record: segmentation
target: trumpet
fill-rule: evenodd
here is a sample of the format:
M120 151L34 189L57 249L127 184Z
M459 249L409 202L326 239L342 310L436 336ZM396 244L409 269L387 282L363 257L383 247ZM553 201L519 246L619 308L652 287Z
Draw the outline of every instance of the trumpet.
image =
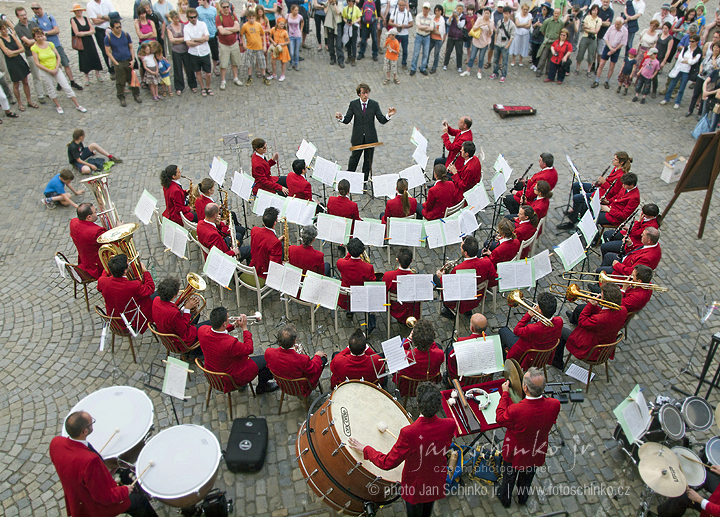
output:
M199 313L206 307L206 301L202 295L196 293L199 291L204 291L206 288L206 283L204 279L195 273L189 272L186 277L187 285L177 297L175 301L176 307L183 308L187 301L194 297L199 298L200 303L194 311L194 315Z
M577 284L570 284L564 293L550 289L550 292L554 294L564 296L568 301L573 302L579 299L582 299L595 302L600 306L614 310L620 310L620 305L599 298L596 294L586 291L580 290ZM562 284L551 284L551 286L559 286L563 287Z
M576 282L597 282L601 283L608 282L620 284L624 284L626 286L643 288L659 292L667 292L669 289L656 284L632 281L630 280L631 276L610 275L603 271L599 273L582 273L583 275L596 276L598 280L586 279L575 279L570 276L564 276L569 273L563 274L563 280L572 280Z
M513 307L521 306L525 308L536 318L546 326L550 327L554 326L553 322L548 318L543 315L528 304L523 301L523 295L521 291L516 289L511 292L508 296L507 300L508 306Z
M258 311L257 311L252 315L248 315L246 316L248 324L255 323L260 323L262 320L262 314ZM239 317L234 317L228 318L233 321L232 322L232 323L236 323L240 321L241 317L242 316L237 316Z
M302 343L300 343L296 342L293 346L293 349L299 354L307 355L306 351Z

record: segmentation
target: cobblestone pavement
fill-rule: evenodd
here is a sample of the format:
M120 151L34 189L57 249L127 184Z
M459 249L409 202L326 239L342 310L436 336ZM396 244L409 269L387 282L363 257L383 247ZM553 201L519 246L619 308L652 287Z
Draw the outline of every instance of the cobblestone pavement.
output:
M590 89L590 82L571 75L563 86L542 84L527 68L511 67L506 84L441 71L428 77L401 74L401 85L382 86L381 64L368 59L342 69L328 66L328 57L314 49L304 51L300 72L289 71L287 82L221 90L213 77L214 97L202 98L186 90L182 97L153 103L145 91L142 106L119 107L111 82L95 83L77 95L89 113L79 114L61 97L66 114L58 116L48 104L22 114L19 120L5 119L0 132L0 186L6 200L0 208L1 369L0 412L0 513L8 517L64 515L63 491L48 456L48 445L71 407L85 395L116 383L142 388L146 367L164 356L159 345L147 334L137 347L139 364L134 365L124 342L114 354L98 352L100 322L73 293L69 281L61 279L52 258L56 250L77 257L67 231L73 209L44 210L38 200L48 179L66 165L66 146L75 127L85 128L88 142L95 141L125 160L114 168L110 183L113 200L124 221L134 221L133 210L144 188L163 201L158 176L162 167L177 162L195 182L207 175L212 156L222 156L235 168L236 158L220 141L222 134L244 130L264 138L279 151L285 173L302 138L314 142L321 156L346 164L351 129L333 121L333 112L345 110L358 82L368 82L383 109L394 106L399 114L378 132L385 145L376 151L376 174L396 172L411 164L410 132L415 125L430 139L430 155L439 156L441 121L446 117L454 127L460 115L473 116L475 141L484 149L486 172L501 152L519 174L545 150L554 153L560 176L547 231L539 249L555 246L568 234L554 235L571 177L564 155L570 154L585 180L599 175L619 149L634 157L633 171L639 174L643 202L655 202L664 209L674 190L659 179L664 156L677 152L687 157L694 144L690 134L695 121L658 104L659 98L641 106L611 89ZM654 295L648 307L632 322L628 337L610 368L610 383L599 373L586 400L571 418L565 405L558 423L565 447L556 434L551 439L555 452L533 486L546 492L530 498L527 506L505 510L494 497L477 493L449 497L436 505L435 515L532 515L565 509L570 515L605 516L634 515L644 484L617 451L605 451L616 423L611 411L638 382L649 395L674 395L665 384L685 365L698 335L697 299L717 294L720 227L712 209L703 240L696 239L703 193L682 194L663 225L661 241L664 255L655 279L671 291ZM247 394L234 395L234 416L261 415L269 420L270 440L266 464L258 475L234 475L222 465L216 485L235 501L236 515L286 516L307 512L329 516L329 509L310 495L294 460L294 440L305 415L299 400L288 400L278 416L279 393L250 398ZM185 403L175 402L182 422L200 424L213 431L224 446L231 424L223 397L213 396L205 409L206 381L192 374ZM339 332L334 332L332 312L322 309L318 313L319 332L311 336L306 309L292 305L289 319L298 326L301 343L330 353L344 347L354 325L341 316ZM134 241L157 281L168 274L180 276L202 267L194 250L189 261L178 261L163 252L153 225L137 233ZM264 300L264 323L251 327L258 352L270 346L284 310L277 293ZM42 5L61 20L62 40L76 67L68 33L69 3L53 0ZM501 119L490 110L494 103L531 105L538 109L537 116ZM155 405L157 432L174 424L167 397L148 391ZM419 249L413 267L431 273L441 264L441 252ZM425 303L423 316L434 319L441 341L451 335L451 322L438 317L439 303ZM244 293L238 308L232 296L224 296L232 314L256 311L255 298ZM486 312L493 327L505 325L506 305L501 299L496 310L489 303ZM377 271L388 269L386 251L372 248L370 255ZM381 315L370 341L377 347L386 333L386 318ZM720 321L715 317L702 332L699 343L706 344ZM378 217L384 202L372 199L362 213ZM689 433L693 443L703 444L717 431ZM682 374L677 384L692 392L696 379ZM205 292L211 308L221 303L214 286ZM382 515L403 515L401 503L382 509ZM100 295L91 287L90 305L103 305ZM567 379L561 372L549 367L550 381ZM692 365L699 371L704 351L698 349ZM490 215L483 214L480 236L485 237ZM648 2L648 14L658 10L659 0ZM127 1L118 7L126 17L131 5ZM175 512L157 503L166 516ZM325 372L322 383L329 386L329 372ZM94 201L88 192L78 199ZM241 212L238 198L231 202ZM591 255L592 268L599 260Z

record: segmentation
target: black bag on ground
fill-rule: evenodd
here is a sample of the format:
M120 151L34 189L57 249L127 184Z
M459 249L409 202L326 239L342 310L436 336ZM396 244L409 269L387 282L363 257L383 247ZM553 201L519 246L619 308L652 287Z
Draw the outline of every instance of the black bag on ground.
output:
M202 515L206 517L228 517L232 507L232 500L228 503L224 492L218 489L214 489L210 491L201 504Z
M267 451L268 437L268 428L265 418L258 418L253 415L246 418L238 418L234 420L228 441L227 450L223 452L228 470L235 473L242 472L257 472L263 467Z

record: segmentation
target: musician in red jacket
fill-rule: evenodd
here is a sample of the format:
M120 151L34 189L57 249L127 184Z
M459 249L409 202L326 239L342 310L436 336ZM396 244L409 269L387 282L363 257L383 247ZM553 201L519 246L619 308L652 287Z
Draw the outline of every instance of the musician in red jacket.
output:
M307 172L305 160L299 159L295 159L292 164L293 172L289 174L286 178L287 187L289 196L305 200L312 200L312 186L306 178L305 176Z
M533 309L552 322L552 326L547 326L537 319L532 311L528 310L512 331L507 327L503 327L498 330L502 345L508 359L514 359L520 361L524 353L530 350L547 350L553 348L559 340L563 327L563 320L560 316L553 317L557 309L557 300L550 292L542 292L537 299L537 303ZM535 358L536 353L526 355L521 364L522 369L527 368Z
M267 151L267 144L262 138L256 138L252 142L253 153L251 159L251 172L255 182L252 188L252 194L257 195L258 189L281 194L286 196L290 193L287 187L286 176L271 176L271 169L277 162L280 156L276 151L272 158L268 161L265 155Z
M709 499L705 499L694 490L688 487L686 493L678 497L669 498L657 507L658 517L682 517L688 508L700 512L700 517L720 517L720 485L713 492ZM709 469L716 475L720 475L720 466L712 465Z
M373 265L362 260L361 256L365 250L365 246L360 239L353 237L348 241L347 248L348 253L344 258L340 258L337 262L337 268L341 276L341 285L344 287L350 287L356 285L362 285L366 282L373 281L376 279ZM341 294L338 301L338 305L343 309L349 311L349 300L347 295ZM348 317L352 317L352 313L348 312Z
M452 175L452 180L456 185L459 192L463 193L471 189L481 181L482 173L480 160L475 156L476 148L475 144L471 141L463 142L460 156L463 160L459 160L454 164L450 164L447 168ZM460 161L464 162L459 165Z
M513 403L509 393L510 381L503 382L501 399L496 410L496 422L507 428L502 448L503 466L502 483L498 492L498 497L505 508L510 508L513 490L516 483L518 488L518 503L525 506L530 494L530 489L537 467L544 465L548 444L548 435L560 412L560 402L556 399L543 397L546 382L542 370L533 367L526 372L522 381L522 387L525 397L521 402Z
M187 348L197 343L197 327L195 323L200 314L193 317L192 310L197 308L200 299L194 297L188 299L181 310L172 300L178 295L180 284L176 278L168 277L159 282L157 289L158 296L153 299L152 310L153 320L158 331L165 334L173 334L179 337Z
M307 397L317 387L323 370L327 363L327 354L321 350L316 351L312 358L295 350L297 332L294 325L289 324L282 327L277 335L278 348L266 348L265 357L268 367L275 377L291 380L303 377L309 381L309 386L306 382L301 384L301 393Z
M401 246L397 252L396 261L399 267L394 270L385 272L383 276L383 281L386 286L386 292L397 293L397 280L399 276L415 274L410 268L412 260L412 252L409 247ZM390 307L390 315L397 321L402 324L407 324L408 318L413 317L419 320L421 312L421 303L417 302L404 302L392 301Z
M470 324L470 335L463 337L458 337L456 342L460 342L468 340L482 338L486 332L488 324L487 319L482 313L476 313L471 315ZM446 382L449 387L453 389L452 381L459 378L458 372L457 361L454 351L454 343L452 343L445 349L446 375ZM464 386L468 385L469 381L464 377L459 383Z
M629 225L629 232L627 224L621 228L606 231L603 236L605 241L601 246L601 252L603 256L609 252L620 254L621 253L627 253L642 246L641 237L644 230L648 227L659 228L658 220L659 208L655 203L650 203L642 206L639 220L635 221L635 217Z
M213 198L215 191L215 181L210 178L205 178L198 184L194 206L195 212L198 220L202 220L206 213L205 209L208 204L214 203L220 206ZM237 240L241 246L247 230L240 224L234 211L231 211ZM228 245L230 245L230 228L223 219L218 219L216 226Z
M166 208L162 215L179 225L183 224L180 214L182 213L186 219L195 223L198 219L186 202L186 198L188 191L183 189L180 180L182 173L178 165L169 165L161 171L160 180L163 190Z
M548 153L541 153L539 161L540 170L527 180L516 182L508 195L504 198L503 202L508 211L513 214L517 213L520 206L533 201L536 196L534 189L535 184L541 180L547 181L550 186L551 190L555 188L558 180L558 174L556 170L553 166L554 162L554 158L552 154Z
M515 233L516 237L521 244L533 237L537 231L537 227L539 223L539 219L533 208L529 205L525 205L519 209L518 217L514 220L515 228ZM531 246L531 245L523 249L520 258L525 258L529 255Z
M339 195L329 197L327 204L327 214L354 220L361 220L357 203L353 202L348 196L350 191L350 184L347 179L343 179L339 182L337 187Z
M50 458L55 467L63 488L66 510L69 517L112 517L127 513L133 517L157 517L156 513L145 496L139 491L130 493L130 486L119 486L104 463L102 457L88 442L88 437L93 431L94 418L86 412L78 411L69 415L65 422L65 429L69 438L58 436L52 439L49 449Z
M231 325L226 308L221 306L213 309L210 314L209 325L202 325L198 331L198 338L204 357L204 367L211 371L229 374L237 386L249 385L257 376L258 382L256 389L257 394L267 393L275 391L280 388L275 381L263 355L251 356L254 350L252 335L247 326L247 316L243 314L235 319L235 323L239 326L243 334L242 342L228 333L236 328ZM225 392L233 391L234 387L228 379L224 378Z
M330 272L330 264L324 261L324 252L313 249L313 243L317 235L317 229L312 225L303 227L300 231L301 245L296 245L290 246L288 252L290 264L299 268L303 269L303 274L310 270L321 275L329 276Z
M548 213L550 201L553 195L553 193L549 183L544 180L539 180L534 186L535 199L528 204L535 210L539 220L545 217Z
M404 463L401 481L401 496L405 503L408 516L431 516L434 502L445 497L445 484L447 473L447 455L456 431L456 426L452 418L439 418L437 414L441 407L441 394L437 387L429 383L423 383L417 389L417 401L420 415L416 421L400 430L397 441L389 452L385 454L361 443L357 439L350 437L348 441L351 447L362 452L364 458L383 470L390 470Z
M251 258L250 266L255 267L262 287L264 285L270 261L278 263L282 263L283 253L283 247L282 240L277 237L274 230L279 212L277 208L273 207L269 207L265 209L262 219L264 227L254 226L251 231ZM248 283L252 284L255 279L244 278ZM243 273L243 277L248 276Z
M424 379L433 381L439 376L441 366L444 361L444 353L435 342L435 330L430 319L419 319L415 326L403 344L409 363L414 363L395 374L394 381L398 388L401 398L408 394L408 381L402 378L401 376L413 379Z
M386 204L385 210L381 215L381 222L386 225L388 217L400 218L404 218L414 214L421 215L421 206L419 211L417 199L409 196L408 191L408 181L403 178L399 178L396 183L396 189L397 195L393 198L388 200Z
M149 322L152 322L152 301L151 296L154 292L155 286L151 275L140 262L140 267L143 274L142 280L129 280L125 275L128 268L127 256L123 254L117 254L107 262L111 277L104 271L98 282L97 288L105 300L107 316L120 317L124 312L128 321L139 323L132 318L131 310L135 309L135 305L128 307L128 303L132 300L140 309L145 321L140 318L141 328L135 330L144 333ZM124 327L124 321L119 324Z
M81 203L77 209L77 218L71 219L69 227L70 229L70 235L78 251L78 266L84 271L97 280L102 273L103 269L99 258L98 251L101 245L97 242L97 238L107 230L95 223L98 219L96 208L90 203Z
M654 270L658 265L662 257L662 250L658 243L660 235L660 231L654 227L646 227L641 236L641 241L642 247L636 248L626 253L622 256L610 252L605 254L602 261L601 266L596 269L596 272L604 271L609 274L630 275L634 266L638 264L646 265Z
M458 203L460 199L456 185L447 179L447 168L443 165L439 164L434 166L434 177L436 181L433 187L428 190L427 199L422 208L422 216L428 220L434 220L439 219L445 216L446 209L451 207Z
M205 218L198 222L196 232L199 243L210 251L215 246L222 252L239 260L247 260L251 258L251 246L248 245L242 246L242 240L238 240L238 245L230 249L232 242L230 236L222 233L219 225L224 224L220 218L220 209L218 205L214 203L208 203L205 207ZM202 253L206 256L205 252Z
M622 188L616 196L606 204L601 204L601 211L597 219L598 226L608 225L617 226L630 217L639 205L640 201L640 194L637 185L637 176L631 172L623 175L621 179L622 183Z
M435 159L434 165L441 164L448 168L452 163L458 168L462 167L464 161L460 153L464 142L473 142L473 134L471 130L472 120L469 116L463 116L459 118L458 129L451 128L446 120L442 121L443 131L442 137L444 148L448 150L448 155L446 159L440 158ZM451 136L453 139L451 143Z
M519 251L521 243L517 238L514 231L515 227L513 223L506 219L503 219L499 222L496 236L497 240L492 243L486 243L486 247L482 252L482 256L488 257L496 268L499 263L513 260Z
M378 379L378 374L382 372L384 367L381 357L368 347L366 337L362 330L358 329L350 336L348 343L350 344L344 350L335 354L330 362L331 378L331 389L333 389L339 384L348 380L362 380L372 383L376 383Z

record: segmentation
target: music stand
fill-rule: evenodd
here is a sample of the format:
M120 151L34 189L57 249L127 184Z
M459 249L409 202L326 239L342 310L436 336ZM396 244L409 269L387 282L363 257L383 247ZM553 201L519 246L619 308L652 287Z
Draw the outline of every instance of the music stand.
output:
M221 137L222 144L230 147L231 151L235 152L237 158L239 171L242 172L241 150L245 147L245 144L250 144L250 136L249 131L242 131L242 132L226 134ZM243 215L246 229L248 227L246 205L245 200L242 200Z
M351 146L349 149L351 152L374 148L385 144L382 142L373 142L375 143L370 143ZM372 167L372 162L371 164L367 181L370 188L366 191L369 193L370 198L367 203L363 207L364 210L370 202L374 199L374 195L372 183L373 170ZM374 155L373 160L374 162Z

